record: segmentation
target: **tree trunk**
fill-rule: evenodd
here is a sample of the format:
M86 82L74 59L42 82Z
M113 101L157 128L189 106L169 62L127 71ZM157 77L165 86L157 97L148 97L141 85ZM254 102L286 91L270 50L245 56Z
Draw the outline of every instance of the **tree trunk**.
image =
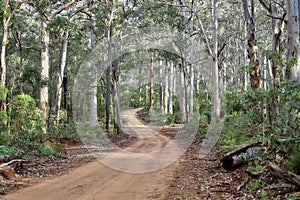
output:
M159 78L160 82L159 85L159 89L160 105L160 111L162 115L164 112L163 96L163 68L162 59L159 64Z
M170 68L169 83L169 104L168 102L169 106L169 113L172 114L173 114L173 96L175 81L174 70L174 66L173 61L170 61Z
M19 67L18 84L18 90L19 94L22 94L23 92L23 84L22 80L23 72L23 49L21 40L20 36L21 37L18 31L14 31L12 32L16 43L19 49L19 58L20 56L19 63Z
M168 112L168 105L169 91L169 87L168 83L169 75L167 63L167 62L166 60L165 66L164 81L164 99L163 97L164 101L164 114L167 114Z
M64 95L64 105L67 112L67 118L69 122L72 118L72 113L71 98L71 94L69 86L69 72L67 68L66 66L63 79L63 84L62 82L64 91L63 93Z
M248 8L248 0L243 0L243 4L245 19L245 21L247 25L247 35L248 51L249 65L251 66L250 77L251 87L254 91L255 90L259 89L261 86L260 69L260 65L258 57L258 48L256 42L256 25L254 0L251 0L251 15Z
M1 69L0 82L2 86L5 86L6 76L6 60L5 62L6 54L6 46L8 39L8 28L9 22L7 18L7 10L9 6L9 0L4 0L3 4L3 8L2 25L3 29L2 34L2 38L1 55L1 60L0 58L1 65Z
M111 97L111 66L112 60L111 56L112 50L111 44L112 28L110 23L108 30L109 30L108 36L109 38L108 55L108 61L109 59L108 65L106 71L106 93L105 97L106 107L106 129L107 133L110 133L110 115Z
M93 82L92 85L91 90L90 109L90 125L93 126L97 126L98 122L97 109L97 78L98 80L97 73L97 68L92 62L91 71L91 77ZM96 37L94 31L96 22L95 21L94 16L91 16L90 21L91 26L90 29L90 36L89 47L91 52L93 52L95 48L95 43Z
M48 25L44 18L41 21L41 72L40 70L42 81L41 80L40 91L40 108L42 111L42 119L44 120L45 124L48 124L48 118L49 106L48 108L49 102L49 91L48 87L49 73L50 66L49 59L49 44L50 34L48 30L47 31Z
M185 93L186 95L185 88L185 82L184 67L182 61L180 64L179 62L180 78L180 109L181 119L182 123L186 122L186 117L187 119L186 112L186 102Z
M121 133L122 129L122 123L120 110L119 97L119 82L118 67L119 67L117 58L115 46L114 47L114 52L113 71L113 90L112 88L113 102L114 120L114 127L115 131L117 134Z
M150 84L149 89L150 105L150 110L153 110L154 108L154 65L153 61L154 63L154 59L153 55L151 55L150 62Z
M194 48L193 50L194 39L192 35L193 34L194 24L193 24L195 9L195 3L196 2L192 1L192 15L190 21L189 27L189 31L191 36L190 37L190 53L189 51L190 57L190 86L189 111L189 116L191 116L193 115L194 105L194 54Z
M213 114L212 119L218 121L220 118L220 113L221 107L220 96L219 81L219 77L218 58L218 9L217 0L213 0L213 63L212 76L213 84L212 82L213 88L213 100L214 98L213 105Z
M65 34L64 35L64 40L62 52L61 56L60 69L60 73L58 78L57 87L56 104L55 109L57 117L58 119L59 117L59 112L61 108L62 93L63 81L66 64L67 54L68 46L68 42L69 30L66 30Z
M287 0L287 4L288 24L288 43L287 47L288 51L288 55L287 58L289 62L293 58L294 58L296 62L292 66L288 66L286 71L286 75L288 79L296 80L300 81L300 59L298 58L300 54L299 35L299 4L298 0Z

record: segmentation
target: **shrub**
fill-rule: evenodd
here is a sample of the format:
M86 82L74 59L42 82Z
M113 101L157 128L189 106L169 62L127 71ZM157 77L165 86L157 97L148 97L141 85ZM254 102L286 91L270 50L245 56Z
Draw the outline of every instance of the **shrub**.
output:
M37 148L38 144L44 141L46 136L43 132L43 127L45 126L40 116L41 112L37 107L35 101L32 97L28 95L22 94L23 95L18 95L13 98L10 103L11 117L10 130L9 141L10 145L21 148L27 151L35 150Z

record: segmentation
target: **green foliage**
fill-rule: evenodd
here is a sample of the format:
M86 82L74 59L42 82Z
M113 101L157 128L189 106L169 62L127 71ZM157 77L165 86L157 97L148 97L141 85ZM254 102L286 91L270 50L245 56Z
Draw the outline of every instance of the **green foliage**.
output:
M0 155L4 155L10 157L8 158L13 158L18 157L23 153L22 150L14 147L2 146L0 146Z
M29 95L21 94L23 95L18 95L13 98L10 103L9 107L11 111L10 133L6 137L9 144L14 146L18 148L21 148L27 151L35 150L39 144L46 139L46 135L44 135L43 130L44 125L41 119L40 115L41 113L39 109L37 108L35 100Z
M74 122L68 120L67 111L65 110L60 110L59 113L59 115L57 115L53 112L50 113L50 119L49 117L50 123L49 136L53 137L51 138L62 139L75 139L78 137L76 133Z
M5 101L7 97L8 91L8 89L7 88L2 86L1 84L0 86L0 99L1 101Z
M50 143L42 143L44 144L40 144L38 147L38 151L40 155L45 156L52 156L56 155L56 151L54 149L51 145Z
M257 180L251 180L247 185L247 186L250 190L255 191L259 190L261 187L261 183Z
M298 141L298 143L294 145L290 148L292 149L290 154L286 160L285 163L286 164L288 169L291 170L297 174L300 175L300 141Z
M263 171L265 167L261 165L255 164L257 165L252 165L248 166L248 171L253 172L258 172Z
M250 142L251 140L255 140L256 139L249 136L252 135L250 131L251 127L249 123L249 119L246 114L240 113L239 114L235 114L227 116L225 121L223 131L222 129L220 144L222 145L231 146L235 145L246 144Z

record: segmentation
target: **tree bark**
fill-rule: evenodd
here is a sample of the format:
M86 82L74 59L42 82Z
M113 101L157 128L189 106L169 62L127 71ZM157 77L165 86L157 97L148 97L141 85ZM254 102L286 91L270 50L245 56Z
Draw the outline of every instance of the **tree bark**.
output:
M159 93L160 97L159 95L160 101L160 111L162 115L164 112L163 96L163 68L162 59L159 63L159 81L160 79L159 88Z
M250 77L251 87L254 91L255 90L259 89L261 86L260 69L260 65L258 57L258 49L256 39L256 28L255 9L254 0L251 0L251 15L248 8L248 0L243 0L244 16L245 14L245 21L247 25L247 39L248 47L247 52L248 50L249 65L251 66Z
M288 54L287 58L289 62L290 60L291 62L292 58L296 60L295 61L292 65L287 67L286 72L287 79L295 80L300 81L300 61L299 57L300 53L299 34L299 27L300 29L299 20L299 4L298 0L286 0L287 4L288 24L288 46L287 44Z
M64 40L62 52L61 57L60 68L60 72L58 78L57 87L56 104L55 109L57 117L58 119L59 117L59 112L61 108L62 93L63 81L66 64L67 54L68 46L68 42L69 30L66 30L65 34L64 35Z
M174 69L174 65L173 61L170 61L170 68L169 83L169 104L168 102L169 106L169 113L172 114L173 114L173 94L175 82Z
M186 100L185 93L186 95L185 88L185 83L184 66L182 62L180 64L179 62L180 78L180 109L181 119L182 123L185 123L187 118L186 111Z
M9 20L7 19L7 15L8 15L7 11L9 8L9 0L4 0L3 4L3 8L2 25L2 29L3 27L2 33L2 37L1 54L1 60L0 58L1 65L1 69L0 82L2 86L5 86L6 76L6 60L5 62L6 54L6 47L8 39L8 30Z
M97 105L97 78L98 80L97 73L97 67L93 64L92 63L91 70L91 76L93 80L91 81L93 81L91 89L90 109L91 110L90 117L90 125L93 126L97 126L98 122ZM90 42L89 47L90 45L90 51L93 52L95 48L95 41L96 37L94 31L96 23L94 18L96 17L92 15L90 19L90 23L91 27L90 28Z
M169 78L169 74L168 69L167 62L166 60L165 66L164 81L164 99L163 97L164 101L164 114L167 114L168 112L168 110L169 106L168 108L169 88L168 80Z
M48 124L49 100L49 90L48 86L49 74L50 65L49 60L49 46L50 34L48 29L48 24L45 19L42 19L41 22L41 76L42 80L40 86L40 108L42 111L42 119L44 120L45 124Z
M219 78L218 58L218 9L218 4L217 0L213 0L213 25L214 23L213 30L213 65L212 74L213 84L212 82L213 88L213 100L214 98L213 104L214 108L213 109L213 114L212 119L216 120L216 121L220 120L221 103L220 98Z
M114 120L114 128L116 133L118 134L122 132L122 128L123 128L122 124L120 107L119 100L119 79L118 70L119 66L117 58L115 46L114 47L114 52L113 71L113 77L112 75L113 80L112 82L113 87L112 92L113 98L113 102Z
M155 56L151 55L150 62L150 83L149 90L150 110L153 110L154 108L154 57Z

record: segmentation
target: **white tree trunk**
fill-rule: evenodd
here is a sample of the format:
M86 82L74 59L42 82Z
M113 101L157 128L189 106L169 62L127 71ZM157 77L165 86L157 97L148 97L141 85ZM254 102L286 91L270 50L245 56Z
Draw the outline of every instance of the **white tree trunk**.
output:
M150 103L149 101L150 105L150 110L153 110L154 108L154 57L155 56L151 55L150 62L150 84L149 88L150 92L149 91L150 99L149 97Z
M187 117L186 114L186 100L185 93L186 95L185 86L185 80L184 71L184 67L182 63L179 63L180 77L180 109L181 119L182 123L186 122Z
M90 109L90 125L93 126L97 126L98 122L97 109L97 71L97 67L93 64L92 63L91 70L91 76L93 80L92 86L91 89ZM95 24L95 20L93 16L92 16L90 20L91 25L90 30L90 36L89 47L91 52L94 51L95 47L94 45L95 41L95 37L96 37L94 32Z
M56 99L57 97L56 104L56 111L57 119L59 119L59 112L61 108L62 92L64 72L65 71L67 55L68 46L68 42L69 30L66 30L65 34L64 35L64 40L62 52L61 57L60 69L60 73L58 78L57 87L57 94Z
M168 105L169 91L169 86L168 82L169 78L169 74L168 70L167 61L165 64L164 82L164 99L163 97L164 101L164 114L167 114L168 112L168 107L169 109Z
M160 80L159 85L159 93L160 97L159 95L160 101L160 111L162 115L164 112L163 96L163 62L164 61L160 60L159 65L159 82Z
M2 25L3 30L2 33L1 58L0 60L1 64L1 70L0 81L2 86L5 86L6 76L6 64L5 60L6 56L6 47L8 36L8 27L7 14L6 10L8 9L9 0L5 0L3 4L3 8Z
M189 92L190 90L189 103L189 116L191 116L193 115L194 105L194 51L193 47L194 41L194 37L192 36L193 32L193 28L194 24L193 24L195 9L195 3L196 2L192 1L192 15L190 21L189 27L190 35L190 53L189 51L190 57L190 87Z
M49 102L49 90L48 86L49 74L50 65L49 60L49 50L50 34L48 30L48 26L47 22L46 23L44 19L41 20L41 74L42 82L40 86L40 108L42 111L42 117L46 125L48 122Z
M218 60L217 56L218 52L218 6L217 0L213 0L213 15L212 13L213 19L213 65L212 74L213 84L212 82L213 90L213 105L214 109L213 110L213 114L212 119L218 121L220 118L221 105L220 98L219 79Z
M114 121L114 126L116 133L121 133L123 127L121 117L120 105L119 100L119 75L118 71L119 65L117 58L115 45L114 47L114 52L113 71L113 87L112 91L113 101Z
M168 102L169 106L169 113L172 114L173 114L173 95L175 82L174 69L174 65L173 61L170 61L170 68L169 83L169 104Z

